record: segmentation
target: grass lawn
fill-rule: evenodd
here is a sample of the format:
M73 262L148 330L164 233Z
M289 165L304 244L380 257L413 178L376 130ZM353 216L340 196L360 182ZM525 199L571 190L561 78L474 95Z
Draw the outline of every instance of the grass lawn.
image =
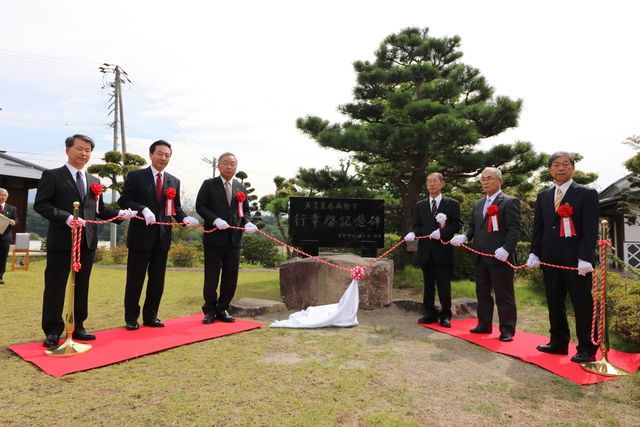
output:
M315 330L269 329L268 324L256 330L179 347L124 362L55 379L20 358L4 347L0 347L0 415L2 426L345 426L423 426L427 425L504 426L625 426L640 425L640 381L638 375L582 388L539 368L413 324L417 319L393 306L359 313L360 325L351 329L329 328ZM0 325L0 343L4 345L44 340L40 325L44 266L32 265L28 271L8 272L5 278L7 285L0 285ZM94 267L90 293L90 316L85 325L92 331L123 327L124 270ZM202 302L202 272L169 271L159 317L165 319L199 313ZM279 300L278 272L241 272L236 298L249 297ZM536 327L545 335L544 307L537 306L535 295L526 297L519 304L521 318L540 318ZM473 284L460 282L453 285L460 296L468 296ZM530 329L535 322L523 322Z

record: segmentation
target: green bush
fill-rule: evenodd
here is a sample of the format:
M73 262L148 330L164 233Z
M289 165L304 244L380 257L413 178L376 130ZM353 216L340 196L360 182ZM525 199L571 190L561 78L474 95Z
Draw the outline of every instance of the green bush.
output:
M244 236L242 252L242 257L246 263L253 264L260 264L265 268L273 268L279 266L284 259L284 257L279 254L276 243L270 239L261 237L251 236Z
M95 251L94 259L94 263L99 263L106 259L109 255L109 250L104 246L98 246Z
M624 278L615 273L607 273L607 310L609 331L613 334L621 336L636 343L640 343L640 281Z
M380 254L384 253L388 251L402 240L402 237L401 237L397 235L389 234L385 234L384 239L384 247L380 253ZM396 251L393 251L386 255L385 256L385 257L391 259L393 254Z
M125 265L127 261L128 252L128 248L124 245L120 245L110 249L110 254L112 259L116 265Z
M515 278L523 280L534 286L544 289L544 282L541 268L532 268L524 267L515 271ZM518 242L516 248L516 265L518 266L526 263L530 253L530 242Z
M198 249L196 245L185 243L173 243L170 249L168 256L171 262L174 267L185 268L192 268L197 261L198 261L200 257Z
M460 281L465 280L475 281L474 268L473 253L467 249L463 247L459 246L454 248L455 254L455 260L453 273L452 280L456 281ZM472 247L472 245L468 244L466 245Z

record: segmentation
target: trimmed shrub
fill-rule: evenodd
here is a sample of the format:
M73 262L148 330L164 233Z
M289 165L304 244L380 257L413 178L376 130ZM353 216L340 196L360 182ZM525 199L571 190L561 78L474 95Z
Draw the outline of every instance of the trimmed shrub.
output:
M396 245L397 244L402 240L402 237L392 234L385 234L384 239L384 247L380 253L381 254L386 252ZM391 259L394 252L395 251L393 251L386 255L385 256L385 257Z
M615 273L607 273L607 305L608 323L610 332L623 337L636 343L640 343L640 281L624 278Z
M200 257L199 252L197 246L192 244L182 243L177 244L173 243L170 249L168 256L171 262L174 267L185 268L192 268L197 261L198 261Z
M541 268L531 268L525 267L515 271L515 278L523 280L536 287L544 290L544 285L543 274ZM516 248L516 265L518 266L526 263L530 253L530 242L518 242Z
M104 260L109 256L109 251L106 247L102 246L98 246L95 251L94 259L94 263L99 263Z
M453 271L452 280L457 281L466 280L475 281L474 268L473 253L467 249L463 247L459 246L454 248L455 254L454 269ZM473 245L467 244L468 247Z
M125 265L127 261L128 252L128 248L124 245L120 245L110 249L110 254L112 259L116 265Z
M276 243L270 239L247 235L243 237L242 257L248 264L259 264L266 268L273 268L279 266L283 260L283 256L279 255Z

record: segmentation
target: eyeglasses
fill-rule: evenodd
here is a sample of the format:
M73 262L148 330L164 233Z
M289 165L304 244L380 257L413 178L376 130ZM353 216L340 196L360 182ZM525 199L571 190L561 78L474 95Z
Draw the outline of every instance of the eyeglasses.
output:
M499 179L500 178L492 177L483 177L478 180L481 182L490 182L490 181L495 179Z
M236 163L234 162L224 162L220 163L221 166L226 167L235 167L236 165Z

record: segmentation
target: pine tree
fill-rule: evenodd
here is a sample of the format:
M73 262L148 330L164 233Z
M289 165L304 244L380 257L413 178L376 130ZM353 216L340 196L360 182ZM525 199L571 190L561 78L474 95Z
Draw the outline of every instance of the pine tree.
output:
M349 153L357 164L363 165L357 169L369 188L395 198L396 203L387 203L385 218L399 223L403 234L411 229L414 206L419 200L428 172L441 172L447 181L466 191L480 191L479 185L469 180L478 176L485 167L500 167L505 175L505 186L518 184L543 165L544 157L533 152L531 143L518 141L512 145L501 144L484 151L477 147L482 141L517 126L523 100L512 100L506 96L497 96L478 70L461 62L460 40L459 36L435 38L429 36L429 29L408 28L386 38L375 53L375 62L356 61L357 84L353 92L356 101L337 107L349 120L341 124L332 124L316 116L297 119L297 128L321 145ZM394 257L396 267L402 269L409 257L401 249Z

